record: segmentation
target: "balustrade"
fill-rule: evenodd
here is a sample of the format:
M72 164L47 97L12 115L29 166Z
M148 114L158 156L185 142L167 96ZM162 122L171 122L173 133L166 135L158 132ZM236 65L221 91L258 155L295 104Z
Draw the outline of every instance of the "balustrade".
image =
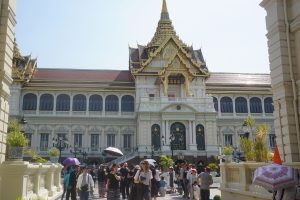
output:
M261 163L243 162L241 163L223 163L220 165L222 182L220 187L222 195L222 199L236 199L259 200L264 200L271 199L272 194L270 193L262 187L257 185L251 184L254 176L254 171L258 168L269 163ZM299 170L300 168L300 163L294 163L290 164L286 164L289 166Z
M62 192L61 179L61 174L62 166L59 164L34 164L27 162L19 161L6 161L0 165L0 172L2 185L0 193L0 199L16 199L21 196L25 200L34 199L38 197L42 197L49 200L56 199L60 196Z

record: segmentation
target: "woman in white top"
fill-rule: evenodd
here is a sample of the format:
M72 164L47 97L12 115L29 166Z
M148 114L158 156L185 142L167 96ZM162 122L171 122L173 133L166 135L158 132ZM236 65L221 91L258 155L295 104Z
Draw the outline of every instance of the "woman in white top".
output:
M135 175L134 178L135 183L138 184L139 184L139 188L137 192L136 200L149 200L151 199L150 195L151 187L151 179L153 178L151 170L150 170L148 161L145 160L141 162L141 170L138 170Z
M77 182L76 188L77 190L77 194L79 191L80 200L88 200L89 196L89 191L94 188L94 183L93 179L91 175L87 173L87 168L85 167L83 167L82 172L79 176Z

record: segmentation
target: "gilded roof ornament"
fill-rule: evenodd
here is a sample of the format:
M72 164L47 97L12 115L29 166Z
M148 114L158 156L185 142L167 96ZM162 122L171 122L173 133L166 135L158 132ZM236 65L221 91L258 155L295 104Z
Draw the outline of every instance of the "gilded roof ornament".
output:
M21 83L25 84L31 80L34 70L36 69L37 61L36 59L32 59L31 56L32 55L26 56L22 56L19 49L15 39L14 44L13 56L12 73L12 78L16 81L23 82Z

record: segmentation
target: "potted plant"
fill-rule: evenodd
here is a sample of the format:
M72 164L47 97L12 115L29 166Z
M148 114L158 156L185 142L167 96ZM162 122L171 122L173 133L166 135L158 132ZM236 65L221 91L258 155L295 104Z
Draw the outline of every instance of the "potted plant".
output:
M18 161L23 160L24 150L25 146L26 148L28 144L28 141L24 135L20 130L20 128L18 123L16 120L12 120L14 121L10 122L8 129L7 141L8 149L8 156L9 160Z
M267 162L272 159L272 157L269 152L267 147L266 138L269 128L266 124L255 126L255 120L250 116L246 119L247 125L251 130L255 127L256 128L255 133L256 133L255 140L251 141L250 139L246 138L241 138L240 145L245 155L245 157L246 161Z
M29 161L33 163L41 163L43 164L47 162L47 160L41 157L35 150L31 150L29 153L30 157L30 160Z
M216 163L209 163L207 167L211 170L210 174L214 177L216 177L217 173L218 175L217 171L219 167L218 166Z
M59 157L59 149L55 148L57 147L52 147L49 152L50 160L52 163L58 163Z
M232 162L232 156L234 149L230 146L226 146L228 147L224 147L223 152L225 156L225 161L228 162Z

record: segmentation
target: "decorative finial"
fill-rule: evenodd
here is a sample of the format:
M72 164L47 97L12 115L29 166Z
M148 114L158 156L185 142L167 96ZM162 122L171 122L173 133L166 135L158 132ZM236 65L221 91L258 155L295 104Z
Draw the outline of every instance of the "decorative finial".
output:
M170 20L169 17L169 15L167 7L166 0L163 0L162 10L161 15L161 20L165 21Z

